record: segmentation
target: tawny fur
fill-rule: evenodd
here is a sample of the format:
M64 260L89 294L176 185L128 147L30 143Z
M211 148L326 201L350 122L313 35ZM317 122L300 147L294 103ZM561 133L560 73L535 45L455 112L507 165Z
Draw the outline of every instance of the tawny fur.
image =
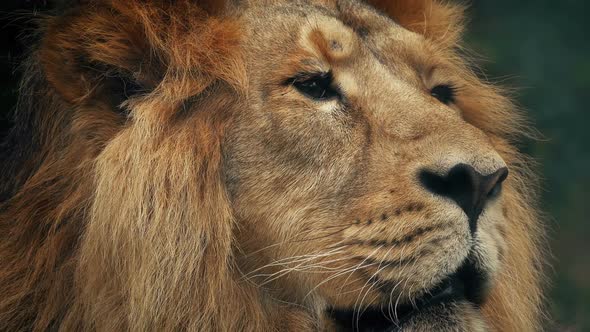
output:
M255 284L244 282L239 258L251 239L242 235L253 225L243 225L235 218L225 181L222 142L237 113L247 105L248 80L244 55L239 45L244 42L240 22L226 4L217 2L163 1L100 1L73 8L62 16L45 19L43 38L26 63L17 115L17 126L3 145L3 172L0 176L0 328L4 330L103 330L294 331L322 329L325 318L311 308L275 303ZM441 48L435 53L462 70L458 73L468 82L463 88L471 97L459 105L467 122L482 132L512 170L504 194L504 224L499 229L507 248L503 254L503 268L482 311L488 326L498 331L534 331L541 328L544 257L542 225L535 207L536 182L526 159L512 144L529 128L502 91L478 80L455 51L463 28L463 8L446 2L427 0L422 1L368 1L403 26L422 35ZM141 87L143 93L126 98L129 81ZM420 57L421 49L400 52L400 57ZM293 60L299 55L283 54Z

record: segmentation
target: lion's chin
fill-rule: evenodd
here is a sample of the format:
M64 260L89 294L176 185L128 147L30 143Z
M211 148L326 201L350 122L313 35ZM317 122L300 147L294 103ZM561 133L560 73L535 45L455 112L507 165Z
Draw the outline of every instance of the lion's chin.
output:
M351 312L342 310L336 310L331 313L337 327L337 331L374 332L381 331L385 332L396 331L404 332L417 331L487 331L479 309L472 303L463 299L456 299L451 301L446 301L440 302L423 307L416 307L412 310L408 309L398 310L398 316L394 317L383 308L370 308L365 311L359 316Z
M372 307L360 312L347 309L332 309L330 314L338 327L338 331L432 331L482 331L486 330L479 308L484 301L488 283L485 274L480 273L471 263L466 262L454 273L410 303Z

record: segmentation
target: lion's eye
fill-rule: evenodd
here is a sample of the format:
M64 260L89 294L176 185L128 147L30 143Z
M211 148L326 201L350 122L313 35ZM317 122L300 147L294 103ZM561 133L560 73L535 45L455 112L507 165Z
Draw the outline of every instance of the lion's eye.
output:
M331 99L340 96L338 89L333 86L333 79L332 75L329 71L328 73L321 73L310 76L298 77L292 79L291 84L302 94L312 99L321 101Z
M444 104L448 105L454 102L455 102L455 89L453 86L449 85L438 85L431 90L431 95L437 99Z

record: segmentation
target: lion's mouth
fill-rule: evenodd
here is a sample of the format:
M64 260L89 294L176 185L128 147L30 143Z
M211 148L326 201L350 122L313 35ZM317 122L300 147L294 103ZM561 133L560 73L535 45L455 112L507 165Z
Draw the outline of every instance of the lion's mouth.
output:
M330 311L330 315L335 321L339 331L388 331L401 326L407 321L430 308L460 301L467 301L477 308L484 302L487 285L487 275L481 271L470 261L466 261L456 272L446 278L434 287L412 302L398 305L393 308L389 306L368 308L360 313L347 309L334 309Z

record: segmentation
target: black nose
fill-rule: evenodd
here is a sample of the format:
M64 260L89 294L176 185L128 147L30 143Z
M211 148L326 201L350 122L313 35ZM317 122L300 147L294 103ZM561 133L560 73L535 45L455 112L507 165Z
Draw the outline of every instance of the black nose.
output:
M442 176L426 170L421 171L419 175L421 183L426 189L435 194L453 199L459 205L469 218L470 232L475 233L477 226L477 221L487 201L499 195L501 189L501 185L508 175L508 171L506 167L501 168L489 175L483 175L475 170L473 167L465 164L457 164L446 175Z

